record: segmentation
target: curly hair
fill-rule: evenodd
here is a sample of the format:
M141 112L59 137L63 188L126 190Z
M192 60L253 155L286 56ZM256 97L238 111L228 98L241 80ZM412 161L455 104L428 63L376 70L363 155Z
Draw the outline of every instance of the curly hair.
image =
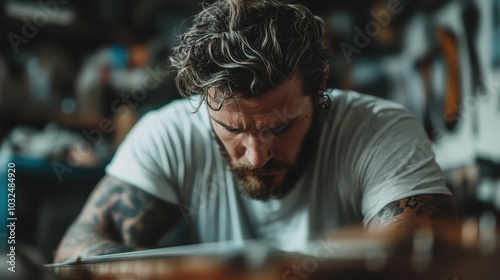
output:
M304 92L312 95L318 92L325 69L331 56L331 51L326 45L324 39L324 23L320 18L315 16L305 6L281 3L273 0L220 0L207 6L194 17L193 24L180 38L181 44L174 48L169 61L176 73L176 85L182 97L190 97L199 93L202 97L201 101L206 99L210 88L215 90L220 107L211 109L220 109L225 100L233 98L238 94L238 98L257 98L267 91L290 79L296 74L300 74L303 80Z

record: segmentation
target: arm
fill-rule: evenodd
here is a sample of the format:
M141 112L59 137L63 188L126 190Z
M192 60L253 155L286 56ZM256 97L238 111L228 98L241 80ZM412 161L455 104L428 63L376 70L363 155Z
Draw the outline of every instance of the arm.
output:
M175 216L176 206L158 199L140 189L127 184L110 176L105 176L97 186L86 203L78 218L70 227L63 238L56 252L55 262L60 262L72 257L101 255L129 251L152 246L173 226L176 220Z
M369 231L394 231L404 233L410 233L423 226L439 227L446 226L456 227L456 210L451 196L435 194L433 195L418 195L409 197L390 203L381 209L378 213L369 223L367 227Z

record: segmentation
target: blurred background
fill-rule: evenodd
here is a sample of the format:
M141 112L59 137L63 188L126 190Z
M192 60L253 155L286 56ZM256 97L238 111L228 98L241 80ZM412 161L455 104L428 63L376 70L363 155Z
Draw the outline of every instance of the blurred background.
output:
M96 182L103 176L105 166L128 131L146 112L158 108L179 97L168 69L167 58L179 35L190 25L192 16L200 9L201 1L191 0L0 0L0 156L1 206L7 201L7 163L13 162L16 166L16 242L35 248L44 262L51 262L54 251L63 233L76 216ZM388 0L310 1L287 1L304 4L328 23L327 38L335 53L331 66L330 87L350 89L396 101L406 106L422 123L432 141L438 163L446 173L448 186L454 193L461 217L500 210L500 0ZM0 220L7 218L7 206L0 208ZM3 249L7 232L1 228L0 237Z

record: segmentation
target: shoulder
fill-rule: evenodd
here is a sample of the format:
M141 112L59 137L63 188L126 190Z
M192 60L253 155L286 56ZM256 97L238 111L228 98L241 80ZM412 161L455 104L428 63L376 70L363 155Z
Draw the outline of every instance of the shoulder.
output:
M426 135L419 122L401 105L391 101L353 91L337 90L329 90L328 94L332 100L332 106L327 110L320 110L320 123L321 131L320 140L320 151L329 151L319 156L319 158L337 168L339 174L349 174L349 180L354 180L353 184L361 185L360 179L366 170L392 159L388 155L394 154L403 155L409 153L417 143L425 143Z
M176 100L156 110L151 111L142 117L128 134L117 150L117 155L126 155L129 157L151 158L153 162L173 163L183 159L187 162L189 155L195 154L200 151L204 151L211 148L213 144L210 125L206 108L202 106L195 112L196 107L192 106L188 100Z
M156 110L151 111L144 115L134 127L132 133L142 138L149 137L153 139L157 138L162 142L167 139L176 138L187 140L183 138L194 136L209 135L210 131L210 123L206 106L197 106L196 102L185 99L176 100Z
M350 144L353 139L363 140L367 141L378 137L386 131L394 129L400 130L401 129L408 130L420 127L420 125L409 111L402 105L391 101L361 93L345 90L331 89L326 92L332 100L332 106L327 110L320 110L320 123L326 133L339 137L347 139ZM406 124L402 126L399 124Z
M207 109L204 104L198 105L196 101L191 100L187 99L179 99L181 100L176 100L156 110L149 113L148 115L155 115L156 121L163 123L176 123L182 126L192 124L197 124L210 125Z
M113 159L106 169L106 173L147 191L167 201L176 202L179 196L175 191L185 185L192 186L193 176L185 176L186 172L191 175L200 168L211 163L214 159L213 153L215 144L212 139L208 116L203 115L207 110L203 105L195 112L196 107L191 105L188 100L178 100L156 110L151 111L142 117L120 145Z
M409 116L410 114L403 105L389 100L354 91L335 89L330 89L326 92L332 100L332 107L330 111L335 114L341 114L349 116L358 116L362 118L371 117L376 117L381 118L385 116Z

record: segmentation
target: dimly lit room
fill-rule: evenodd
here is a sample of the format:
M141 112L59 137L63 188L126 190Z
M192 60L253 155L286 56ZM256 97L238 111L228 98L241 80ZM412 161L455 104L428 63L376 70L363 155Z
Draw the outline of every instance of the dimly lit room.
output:
M0 0L0 219L5 226L0 227L0 279L499 279L500 253L500 0L358 0L344 1L266 0L119 0Z

